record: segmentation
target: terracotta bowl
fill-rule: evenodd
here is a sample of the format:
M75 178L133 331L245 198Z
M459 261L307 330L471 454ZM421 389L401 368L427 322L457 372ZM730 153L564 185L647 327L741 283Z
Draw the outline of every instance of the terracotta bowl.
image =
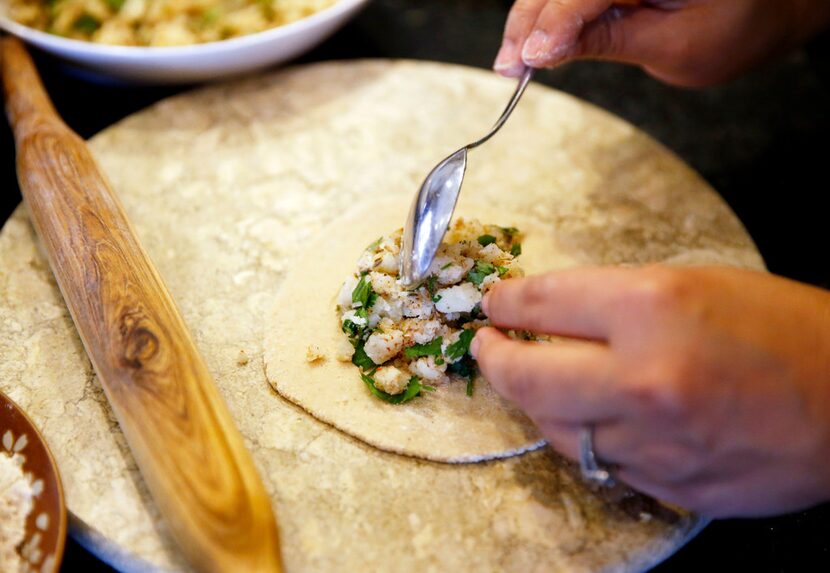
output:
M23 469L31 478L35 494L33 508L27 519L25 539L18 550L29 564L29 570L44 573L58 573L63 555L67 529L66 510L61 482L56 463L43 437L28 416L9 398L0 391L0 455L20 454L24 458Z

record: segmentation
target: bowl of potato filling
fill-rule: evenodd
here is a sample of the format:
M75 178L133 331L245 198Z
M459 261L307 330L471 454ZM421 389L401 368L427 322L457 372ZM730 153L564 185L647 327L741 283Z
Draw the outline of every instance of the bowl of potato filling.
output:
M289 60L316 46L349 20L369 0L0 0L0 27L30 44L78 67L120 80L144 83L188 83L238 75Z

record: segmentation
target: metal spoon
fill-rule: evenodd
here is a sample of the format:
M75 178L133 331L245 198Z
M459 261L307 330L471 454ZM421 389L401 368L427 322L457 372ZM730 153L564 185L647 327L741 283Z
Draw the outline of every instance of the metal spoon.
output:
M424 280L446 232L458 198L466 169L468 151L480 146L491 138L504 124L518 103L534 73L534 68L526 68L518 83L517 87L506 108L488 133L480 139L463 147L440 162L427 176L413 202L405 225L401 251L400 274L403 286L413 286Z

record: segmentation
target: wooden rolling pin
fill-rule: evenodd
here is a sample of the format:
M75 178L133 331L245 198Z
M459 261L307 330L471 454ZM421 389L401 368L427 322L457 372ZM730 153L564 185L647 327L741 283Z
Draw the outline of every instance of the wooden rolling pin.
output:
M31 219L49 258L51 267L84 345L150 492L184 554L197 570L231 572L282 571L277 528L268 497L242 439L164 283L139 242L119 202L84 143L57 115L21 42L5 37L2 41L2 73L7 111L16 139L18 179Z

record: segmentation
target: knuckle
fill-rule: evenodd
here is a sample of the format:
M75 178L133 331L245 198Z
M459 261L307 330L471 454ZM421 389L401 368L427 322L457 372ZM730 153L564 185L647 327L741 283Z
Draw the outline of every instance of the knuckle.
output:
M629 293L620 302L640 312L644 312L650 315L671 312L680 307L689 296L689 286L677 269L657 265L641 269L638 273L638 277Z
M615 56L624 53L625 38L624 29L615 24L618 17L614 15L614 7L600 19L587 25L582 35L579 48L580 55L587 56L597 55L608 56Z
M546 275L528 278L524 282L524 286L521 298L523 303L529 307L533 307L542 305L547 301L551 288L551 278Z
M694 394L690 380L689 370L691 366L686 358L679 358L675 360L663 360L650 367L628 377L624 382L627 393L641 412L657 415L670 417L679 423L688 419L693 408Z

